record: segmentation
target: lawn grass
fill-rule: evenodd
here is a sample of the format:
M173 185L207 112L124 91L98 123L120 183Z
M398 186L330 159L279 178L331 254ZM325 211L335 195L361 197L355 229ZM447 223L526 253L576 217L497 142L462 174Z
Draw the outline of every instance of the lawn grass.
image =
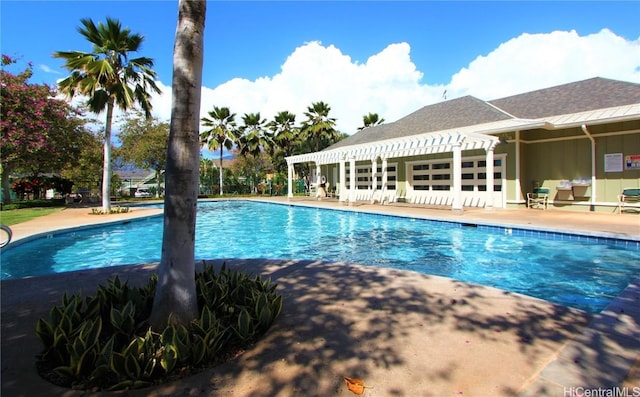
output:
M0 211L0 223L11 226L20 223L42 216L46 215L63 210L66 207L53 207L45 208L38 207L34 208L27 208L11 210L6 210Z

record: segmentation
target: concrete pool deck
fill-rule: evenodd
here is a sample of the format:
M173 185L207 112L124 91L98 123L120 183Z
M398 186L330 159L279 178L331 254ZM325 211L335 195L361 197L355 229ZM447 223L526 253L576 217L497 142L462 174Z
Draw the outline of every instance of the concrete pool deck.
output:
M638 360L640 356L640 280L632 280L623 294L600 314L592 315L525 296L445 278L392 270L322 262L321 254L318 261L228 260L227 264L272 277L286 301L281 317L256 345L232 361L184 379L145 390L123 393L138 396L350 396L341 376L361 378L366 385L365 396L555 396L578 395L585 389L624 387L640 391ZM92 293L99 283L117 275L135 285L148 277L156 265L143 265L100 269L1 282L1 395L13 396L49 395L62 396L83 396L92 394L55 387L38 377L33 360L41 347L34 331L36 319L47 316L51 305L59 304L63 291ZM468 210L457 216L446 210L404 205L381 206L364 204L348 207L333 200L317 201L296 197L295 204L413 216L435 219L529 228L547 231L564 231L640 240L640 216L633 214L568 213L564 211L512 210ZM91 224L155 215L159 210L136 208L128 214L104 216L88 215L88 208L72 208L13 226L14 239Z

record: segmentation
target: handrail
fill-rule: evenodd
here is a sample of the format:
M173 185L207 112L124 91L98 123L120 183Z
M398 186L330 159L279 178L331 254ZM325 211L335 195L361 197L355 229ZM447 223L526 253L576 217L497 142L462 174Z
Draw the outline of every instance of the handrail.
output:
M6 234L6 241L3 239L0 243L0 248L2 248L9 244L12 238L12 231L10 227L6 225L2 224L0 224L0 228L4 233L1 234Z

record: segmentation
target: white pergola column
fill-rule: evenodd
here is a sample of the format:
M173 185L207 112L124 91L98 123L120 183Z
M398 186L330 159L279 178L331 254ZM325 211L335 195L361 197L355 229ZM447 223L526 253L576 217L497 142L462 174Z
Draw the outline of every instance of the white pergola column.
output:
M387 159L388 158L384 157L382 159L382 170L381 191L381 196L380 194L381 199L381 203L384 203L385 197L387 190L387 183L388 175L387 168L388 164Z
M373 159L372 159L371 163L372 169L372 184L371 201L372 205L375 201L375 195L377 188L377 157Z
M339 202L343 202L347 201L347 197L348 191L346 183L346 166L344 158L341 158L339 162L339 177L340 181L339 194Z
M351 204L355 202L356 200L356 161L354 157L353 157L349 159L350 163L350 175L349 198L349 203Z
M494 146L492 145L486 150L486 194L485 209L492 210L494 206Z
M316 162L316 197L320 197L320 192L321 174L321 167L319 162Z
M463 212L463 208L462 204L461 193L462 178L461 175L462 171L461 160L462 159L461 152L461 143L458 142L453 145L453 193L452 212Z
M514 192L514 200L520 203L524 200L524 197L521 182L520 157L521 157L520 144L520 132L518 129L515 133L515 169Z
M293 197L293 180L294 166L292 163L288 163L288 198L291 200Z

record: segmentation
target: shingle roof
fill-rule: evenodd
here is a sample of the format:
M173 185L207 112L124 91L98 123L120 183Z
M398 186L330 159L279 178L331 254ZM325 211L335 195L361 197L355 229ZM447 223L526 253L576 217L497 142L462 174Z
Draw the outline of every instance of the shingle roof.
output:
M488 102L516 117L532 119L613 107L640 103L640 84L626 82L596 77L590 79L525 93Z
M534 119L635 104L640 104L640 84L626 82L596 77L590 79L538 90L486 102L472 96L467 96L426 106L394 122L367 128L325 149L327 150L413 135L512 119Z
M449 129L510 119L511 117L488 103L471 96L463 97L426 106L394 122L367 128L333 145L331 149L347 146L372 142L384 139L390 139Z

